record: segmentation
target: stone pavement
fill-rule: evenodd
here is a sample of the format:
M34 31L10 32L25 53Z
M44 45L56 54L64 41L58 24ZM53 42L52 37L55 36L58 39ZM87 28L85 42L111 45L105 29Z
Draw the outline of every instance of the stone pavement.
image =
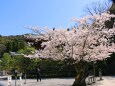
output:
M24 84L25 80L22 80L22 86L71 86L74 80L75 79L68 78L64 79L66 78L53 78L55 79L51 78L53 79L42 79L41 83L40 80L38 83L36 79L27 79L26 84ZM3 84L3 86L6 86L7 86L7 81L3 80L1 81L0 82L1 84ZM15 86L15 80L14 81L13 79L12 84L11 86ZM19 79L16 83L18 84L16 86L20 86L20 84ZM0 85L1 86L2 85Z
M37 82L36 79L27 79L26 85L25 83L24 85L24 80L22 80L22 86L71 86L74 81L74 78L54 78L50 79L42 79L42 81L41 82ZM103 80L99 81L98 82L99 78L100 77L96 77L96 81L97 79L96 83L95 83L91 85L88 86L115 86L115 77L109 76L105 76L107 77L103 77ZM2 84L4 85L0 85L1 86L8 86L7 83L7 81L6 80L2 80L1 79L0 84ZM12 84L11 86L15 86L15 79L14 81L13 79ZM19 81L18 79L17 84L16 86L20 86L19 83L20 85Z
M95 79L97 80L96 83L95 83L89 86L115 86L115 77L113 76L106 76L102 78L104 79L100 81L99 82L99 78Z

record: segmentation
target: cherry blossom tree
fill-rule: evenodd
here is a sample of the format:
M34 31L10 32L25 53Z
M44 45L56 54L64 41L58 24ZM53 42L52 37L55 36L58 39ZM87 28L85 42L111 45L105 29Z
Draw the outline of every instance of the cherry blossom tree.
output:
M85 80L87 76L88 66L87 68L87 63L93 61L106 59L108 57L114 52L115 52L115 45L111 39L114 34L115 36L115 28L113 24L113 28L106 28L105 23L105 22L109 20L113 17L115 17L115 15L114 15L107 13L102 13L101 15L85 16L84 18L78 19L75 18L73 19L76 23L77 21L77 27L73 27L73 28L69 30L63 29L57 29L53 30L46 28L42 30L40 29L42 28L32 28L33 31L38 32L41 34L28 36L28 38L32 38L36 40L37 41L41 39L47 40L41 43L43 44L41 46L45 48L41 49L35 51L35 56L33 57L40 58L51 58L55 60L63 60L68 59L73 60L71 64L75 64L77 75L74 82L72 86L86 86ZM42 33L39 32L42 31Z

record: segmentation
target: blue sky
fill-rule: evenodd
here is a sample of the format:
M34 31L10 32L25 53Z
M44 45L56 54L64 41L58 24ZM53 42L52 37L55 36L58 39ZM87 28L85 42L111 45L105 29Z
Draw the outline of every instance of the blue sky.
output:
M87 4L91 3L91 2L95 0L91 0L0 0L0 33L2 36L15 35L19 35L24 34L32 32L24 27L29 26L34 26L43 27L48 26L50 28L56 27L57 28L61 27L64 28L70 27L74 25L74 22L71 21L71 18L75 17L80 18L82 15L83 17L83 10ZM96 0L94 1L98 1ZM100 0L102 1L104 0Z

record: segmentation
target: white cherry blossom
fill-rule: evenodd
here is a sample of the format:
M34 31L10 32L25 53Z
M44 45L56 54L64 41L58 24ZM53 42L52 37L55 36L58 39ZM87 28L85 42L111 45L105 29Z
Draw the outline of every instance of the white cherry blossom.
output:
M101 15L87 16L83 18L79 19L74 19L75 21L78 25L76 28L74 27L70 30L69 31L65 29L58 29L52 30L47 28L47 30L43 31L42 35L38 34L39 35L28 36L28 38L32 38L37 40L43 39L47 41L43 41L42 45L40 46L45 46L44 49L40 50L38 50L35 54L37 59L38 58L51 58L55 60L60 59L58 60L62 60L66 58L71 58L78 62L81 60L90 61L100 60L104 59L108 57L114 52L115 52L115 44L113 43L112 42L110 38L114 35L115 35L115 28L106 28L105 26L105 22L109 20L113 17L115 17L115 15L114 15L107 13L102 13ZM37 33L36 28L32 30L35 30ZM38 28L38 32L40 31ZM39 55L36 55L37 54Z

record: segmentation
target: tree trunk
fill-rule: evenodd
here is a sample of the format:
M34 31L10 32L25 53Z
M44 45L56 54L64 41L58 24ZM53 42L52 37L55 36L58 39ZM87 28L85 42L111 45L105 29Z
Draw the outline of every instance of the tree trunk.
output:
M77 77L76 75L75 80L72 86L86 86L86 81L85 83L86 78L88 75L88 71L87 62L81 61L77 64L76 63L76 67Z

